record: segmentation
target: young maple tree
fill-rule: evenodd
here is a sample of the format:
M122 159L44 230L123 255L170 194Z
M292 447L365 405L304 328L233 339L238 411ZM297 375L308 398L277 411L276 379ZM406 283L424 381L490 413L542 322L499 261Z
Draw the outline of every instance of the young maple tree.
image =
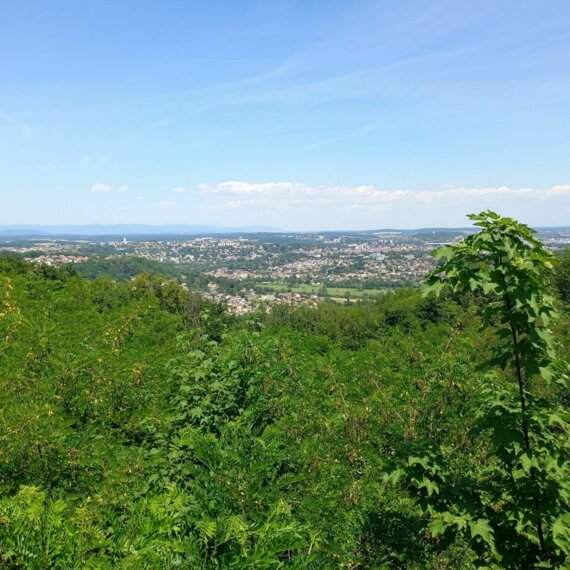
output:
M441 264L428 275L423 294L439 294L446 287L457 293L471 292L485 296L484 326L493 326L498 340L495 358L482 364L483 369L491 370L498 366L504 371L509 371L513 381L509 383L496 374L482 376L480 386L481 408L473 436L483 439L487 449L487 459L475 473L458 475L449 465L442 451L432 449L410 457L386 477L392 481L405 480L421 506L431 517L430 530L432 534L452 541L458 533L468 540L477 554L480 565L509 568L563 567L570 562L570 434L568 412L557 403L557 390L565 388L567 365L558 358L557 344L549 327L557 316L553 298L547 290L554 257L541 243L530 228L510 218L504 218L490 211L468 216L482 230L457 244L438 248L434 254Z

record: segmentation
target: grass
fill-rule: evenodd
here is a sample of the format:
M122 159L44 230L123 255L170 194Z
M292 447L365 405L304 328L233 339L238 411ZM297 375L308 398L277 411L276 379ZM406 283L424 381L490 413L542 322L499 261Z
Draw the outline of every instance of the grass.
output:
M352 299L377 298L388 291L388 289L363 289L335 287L326 287L326 294L323 294L323 286L307 285L289 285L285 283L262 283L263 287L277 291L290 291L294 293L309 295L314 294L323 297L330 297L336 300L339 299L345 300L348 293Z

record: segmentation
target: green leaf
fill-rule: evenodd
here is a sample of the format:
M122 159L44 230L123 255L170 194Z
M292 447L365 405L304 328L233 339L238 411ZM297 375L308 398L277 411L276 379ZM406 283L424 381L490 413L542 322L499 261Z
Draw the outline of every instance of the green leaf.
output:
M553 524L552 530L554 543L566 554L570 556L570 513L565 513L557 518Z
M428 285L424 285L421 290L423 296L425 297L432 293L434 293L438 297L442 290L444 286L443 281L439 280L434 283Z
M452 246L441 246L434 251L433 254L436 260L439 260L443 258L448 258L452 256L454 252L454 247Z
M492 528L487 519L480 518L475 521L470 521L469 526L472 537L480 536L489 546L494 553L495 551L494 532Z
M195 407L190 409L190 416L195 419L200 417L203 415L203 411L201 407L199 406Z
M432 519L428 528L429 532L435 537L440 536L444 534L448 527L447 526L441 517L437 517Z
M555 375L552 370L551 367L539 367L539 370L541 377L547 381L552 381L555 377Z

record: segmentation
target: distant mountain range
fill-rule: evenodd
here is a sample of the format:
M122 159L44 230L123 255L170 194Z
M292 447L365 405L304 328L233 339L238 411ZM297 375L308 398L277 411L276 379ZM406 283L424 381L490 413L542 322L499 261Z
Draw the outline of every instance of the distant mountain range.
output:
M157 225L132 224L44 225L0 225L0 240L5 240L13 238L62 238L71 237L75 238L104 236L105 237L148 237L167 236L236 234L259 233L319 235L382 234L397 233L403 235L422 235L425 239L430 234L450 234L471 233L476 229L472 227L444 228L426 228L408 229L388 228L371 230L333 231L329 230L313 231L286 231L272 227L260 226L253 226L235 227L194 224L179 224ZM542 227L537 229L541 235L557 234L562 233L566 235L570 232L570 227Z
M127 236L144 235L148 236L167 235L185 235L208 234L273 232L280 231L274 228L259 226L249 226L236 228L221 226L190 224L149 225L139 224L90 224L88 225L0 225L0 237L47 237L76 236Z

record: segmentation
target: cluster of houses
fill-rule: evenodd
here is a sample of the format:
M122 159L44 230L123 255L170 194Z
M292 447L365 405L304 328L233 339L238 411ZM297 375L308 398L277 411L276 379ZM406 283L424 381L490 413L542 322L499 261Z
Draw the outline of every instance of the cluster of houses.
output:
M263 307L266 311L270 311L272 306L280 304L295 306L301 306L316 307L319 302L319 298L315 295L304 295L287 291L267 294L260 294L251 289L247 289L240 292L240 294L227 294L219 291L215 283L210 283L207 290L201 294L205 299L225 305L231 314L240 315L256 311Z

